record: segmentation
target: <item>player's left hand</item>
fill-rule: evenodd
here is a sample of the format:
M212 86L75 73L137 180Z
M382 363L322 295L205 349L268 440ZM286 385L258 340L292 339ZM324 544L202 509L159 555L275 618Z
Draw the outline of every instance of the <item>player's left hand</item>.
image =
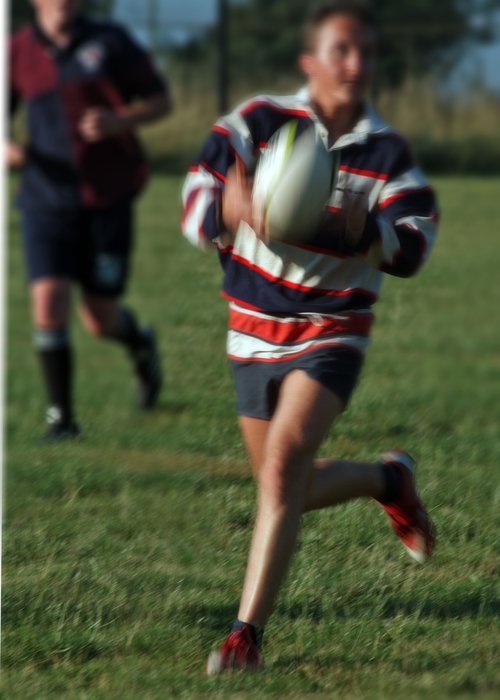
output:
M89 143L98 142L121 133L126 130L128 126L124 117L106 108L99 107L97 108L91 108L86 111L80 121L78 126L80 134L85 141Z

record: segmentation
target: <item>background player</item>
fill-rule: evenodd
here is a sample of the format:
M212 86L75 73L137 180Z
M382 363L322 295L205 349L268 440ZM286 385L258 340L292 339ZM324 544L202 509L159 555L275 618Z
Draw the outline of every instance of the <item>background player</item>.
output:
M148 166L133 132L138 125L165 116L172 108L167 87L154 68L148 55L116 24L96 22L82 14L84 0L31 0L35 14L34 23L19 30L10 41L10 78L11 112L15 111L21 99L26 103L29 144L25 147L11 140L7 144L7 165L23 169L18 202L22 215L22 231L30 285L35 347L40 360L50 405L46 415L50 428L44 439L54 441L78 435L79 429L74 419L72 396L72 354L68 330L71 286L75 282L82 287L81 318L88 331L99 337L116 340L127 348L136 376L138 406L149 409L156 401L161 385L161 373L155 335L151 328L139 326L132 311L118 303L126 284L133 233L133 200L148 179Z
M260 641L295 546L301 513L330 506L358 497L372 497L382 505L404 546L419 563L431 555L434 543L431 522L416 491L412 458L401 450L391 450L375 463L359 463L315 457L328 430L346 406L359 374L373 319L371 308L377 299L384 272L401 277L413 275L428 256L436 231L437 212L434 196L403 139L379 119L365 99L373 75L377 40L374 17L362 6L341 0L318 5L306 24L300 65L307 77L307 88L297 95L281 98L262 96L249 101L216 124L185 184L184 234L195 244L203 246L212 240L218 248L225 275L223 293L230 301L228 349L234 375L241 429L258 483L258 509L237 621L221 649L210 656L207 669L210 674L235 669L254 669L261 665ZM340 169L337 187L330 200L324 225L305 246L263 240L252 217L251 182L245 175L254 168L260 150L284 123L296 119L299 133L313 124L326 149L338 152Z

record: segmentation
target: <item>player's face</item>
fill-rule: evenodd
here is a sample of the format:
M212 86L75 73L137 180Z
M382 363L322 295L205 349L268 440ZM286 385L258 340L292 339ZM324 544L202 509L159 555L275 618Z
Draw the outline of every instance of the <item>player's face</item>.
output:
M84 4L84 0L30 0L35 10L37 17L42 17L47 21L54 25L58 26L62 28L67 27L80 12Z
M301 68L306 74L312 92L319 96L332 107L358 105L366 94L374 74L376 51L376 36L375 31L351 15L333 15L317 29L313 51L302 55L299 60Z

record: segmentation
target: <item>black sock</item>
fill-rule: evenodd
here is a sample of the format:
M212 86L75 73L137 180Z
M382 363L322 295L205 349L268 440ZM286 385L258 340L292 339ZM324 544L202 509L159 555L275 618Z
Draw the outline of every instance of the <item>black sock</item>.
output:
M50 404L59 411L61 424L68 425L72 420L72 385L73 363L72 353L66 328L55 331L48 331L38 330L35 334L35 344L40 362Z
M144 337L133 313L128 309L124 307L118 308L119 318L118 327L113 337L117 341L125 345L131 351L136 350L144 344Z
M232 629L234 631L242 629L246 625L248 626L251 632L254 643L260 648L262 647L263 638L264 630L256 627L250 623L246 623L238 619L234 621Z
M380 465L381 467L385 482L385 488L383 498L379 501L385 504L386 503L390 503L398 499L401 489L401 479L397 470L393 465L384 462Z

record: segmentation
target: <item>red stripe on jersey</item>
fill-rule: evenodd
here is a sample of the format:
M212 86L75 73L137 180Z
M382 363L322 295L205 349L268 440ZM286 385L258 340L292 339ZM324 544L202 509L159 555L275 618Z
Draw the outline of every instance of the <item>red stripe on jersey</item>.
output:
M226 136L230 136L230 131L226 128L216 124L212 127L212 131L215 132L222 134Z
M343 290L323 289L315 287L311 287L294 283L279 277L274 276L251 262L233 253L233 259L249 268L268 280L299 291L307 293L313 293L326 296L336 296L334 297L348 296L354 293L362 295L372 300L376 301L378 297L373 292L360 288L350 288Z
M259 338L271 343L279 344L306 341L311 339L324 337L336 333L349 332L355 334L368 335L373 319L373 314L359 314L347 313L341 318L330 318L318 316L321 322L320 324L304 319L282 321L254 316L231 308L229 315L229 329Z
M381 201L379 204L379 208L383 209L390 205L390 204L396 200L406 196L427 192L432 192L432 188L428 186L416 189L408 189L394 194Z
M227 184L228 181L226 177L209 166L206 162L207 161L201 161L200 166L206 170L216 178L226 184Z
M260 308L242 301L230 295L226 292L222 290L221 289L220 295L221 293L221 296L229 301L234 302L241 306L250 310L257 311L262 311Z
M334 347L344 347L357 353L363 358L363 353L357 348L344 342L325 342L320 345L313 345L310 347L303 350L288 354L284 357L274 358L262 358L253 356L249 357L240 357L228 353L228 358L235 361L272 363L285 362L289 360L294 359L307 353L310 352L325 348Z
M189 215L198 195L202 189L202 187L198 187L190 192L187 198L183 214L181 220L181 226L184 227L186 220Z
M347 256L337 251L330 249L325 249L308 244L296 242L288 239L287 244L316 253L333 257L336 257L340 259L345 259Z
M241 115L245 115L252 111L255 107L264 106L269 107L270 109L281 113L286 114L293 116L297 116L310 118L311 117L310 113L306 110L295 109L291 109L283 107L280 107L273 103L263 100L255 100L243 108L240 112Z
M229 245L230 246L223 247L219 246L215 241L213 241L216 246L218 250L221 254L227 254L232 252L233 250L233 246Z
M388 174L381 173L374 171L361 169L350 167L346 165L341 165L339 168L340 171L347 172L353 174L367 177L374 178L378 180L388 180L389 176Z

